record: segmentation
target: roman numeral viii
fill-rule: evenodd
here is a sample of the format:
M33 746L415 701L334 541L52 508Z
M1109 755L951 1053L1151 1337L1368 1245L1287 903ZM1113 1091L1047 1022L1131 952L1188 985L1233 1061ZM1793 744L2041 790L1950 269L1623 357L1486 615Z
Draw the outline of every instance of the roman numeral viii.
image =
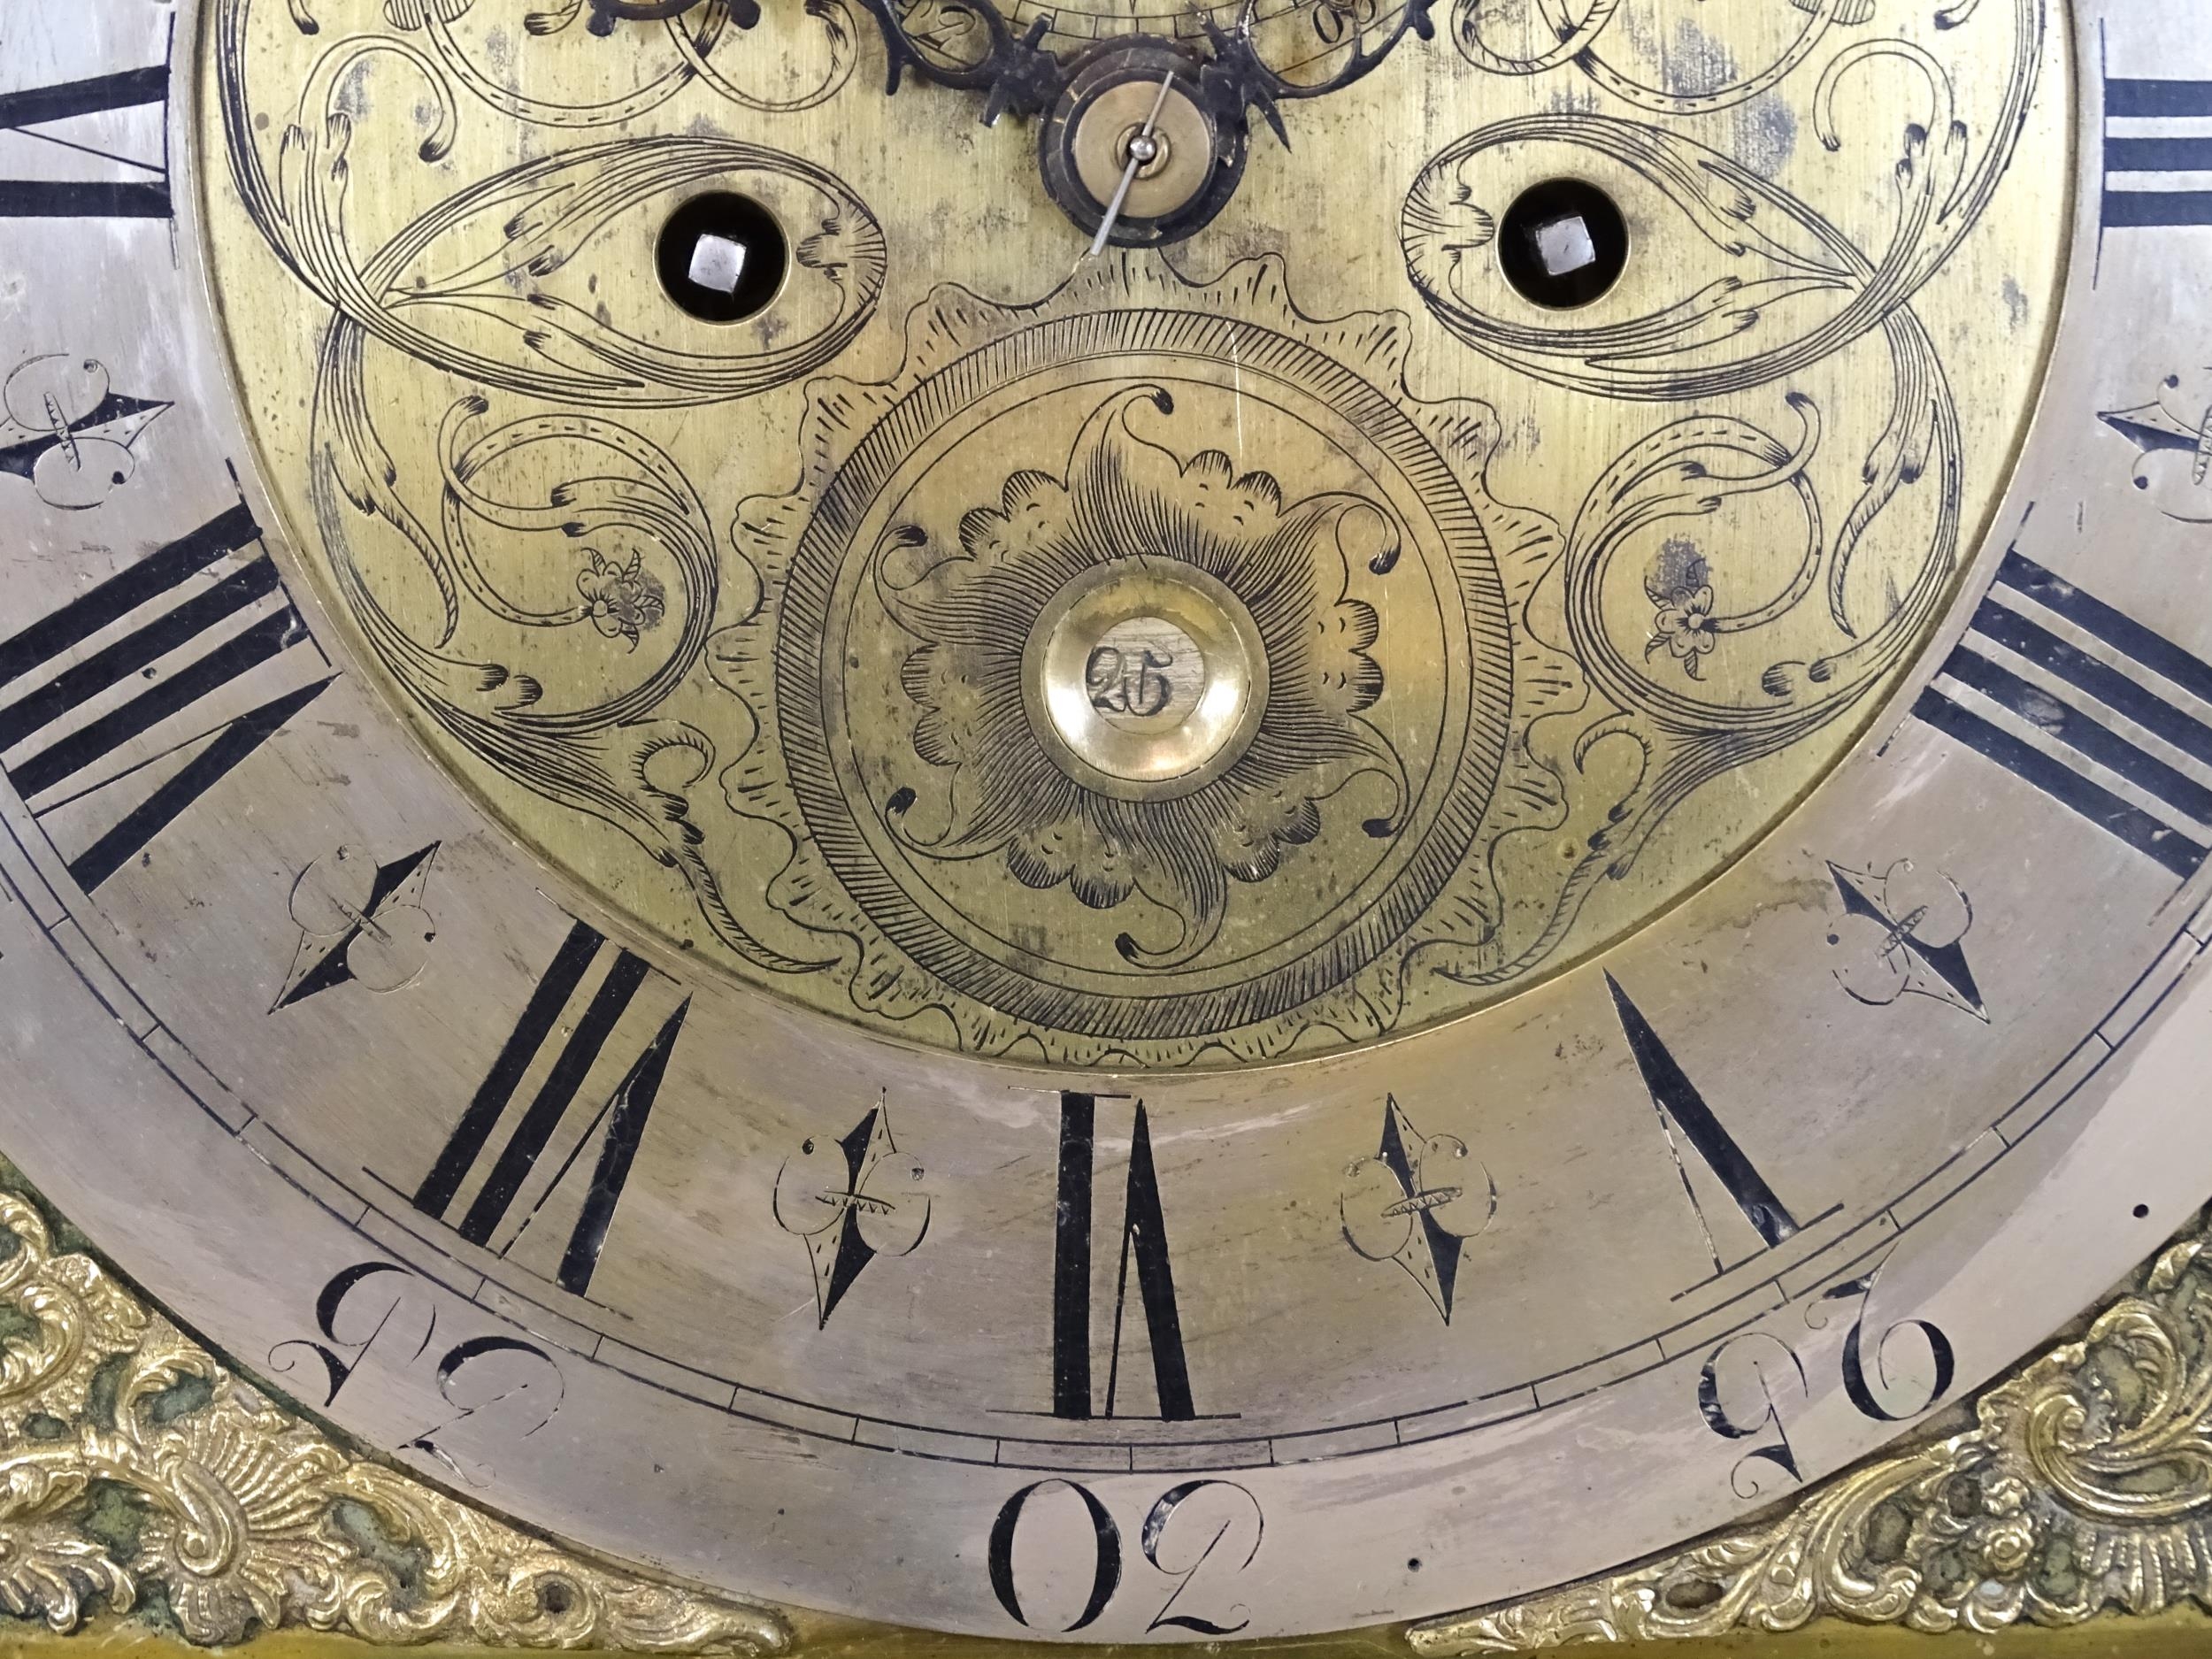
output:
M1063 1092L1059 1148L1052 1333L1053 1416L1068 1419L1119 1416L1120 1365L1133 1269L1150 1356L1158 1417L1186 1421L1196 1417L1147 1115L1143 1102L1135 1102L1125 1191L1118 1227L1111 1231L1118 1243L1102 1411L1094 1403L1093 1362L1094 1313L1093 1250L1095 1213L1099 1096Z
M165 64L0 94L0 219L47 218L168 219L173 211L165 145L170 69Z
M507 1257L541 1217L568 1228L553 1279L579 1296L588 1291L690 1003L684 999L655 1026L633 1006L653 973L647 962L578 922L535 988L518 1020L411 1202L416 1210L454 1227L465 1240ZM589 1180L578 1192L569 1177L579 1166L589 1167ZM556 1044L555 1033L573 1019L566 1039ZM617 1044L626 1032L635 1048Z
M32 810L81 889L96 890L297 714L334 678L286 595L250 512L242 503L0 643L0 770Z

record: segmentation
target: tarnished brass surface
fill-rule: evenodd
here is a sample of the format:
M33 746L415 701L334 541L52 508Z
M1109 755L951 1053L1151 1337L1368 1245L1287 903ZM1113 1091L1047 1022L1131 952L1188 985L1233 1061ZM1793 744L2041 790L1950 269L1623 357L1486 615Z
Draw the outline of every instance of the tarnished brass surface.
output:
M780 11L741 35L721 4L600 38L573 19L516 38L503 7L434 7L402 29L368 6L220 0L204 69L213 272L253 428L317 584L435 751L549 858L697 960L872 1029L979 1053L1174 1067L1318 1051L1463 1013L1560 969L1677 901L1739 855L1828 768L1941 616L2019 445L2044 356L2069 197L2064 68L2033 4L1957 29L1905 7L1846 42L1839 4L1705 4L1659 42L1587 27L1598 76L1640 119L1565 111L1536 65L1563 51L1470 4L1451 25L1489 74L1408 48L1352 88L1294 110L1295 145L1258 144L1225 215L1186 243L1096 263L1039 190L1025 127L977 128L947 93L872 87L842 10ZM1115 790L1036 721L1044 634L1071 584L1122 561L1195 570L1243 609L1250 733L1170 799ZM687 323L661 296L650 256L661 218L687 194L738 188L780 216L798 257L774 310L732 329ZM1632 222L1628 278L1586 311L1547 315L1505 285L1487 244L1521 188L1567 171L1612 189ZM1127 211L1159 211L1210 167L1187 95L1174 93ZM1077 135L1087 188L1106 201L1127 150ZM1102 95L1110 138L1143 123L1153 79ZM1870 330L1880 288L1903 282L1914 304ZM1738 123L1668 124L1711 105Z
M60 1440L0 1443L73 1611L282 1544L176 1617L225 1637L250 1616L362 1623L386 1583L331 1531L341 1486L453 1569L453 1627L545 1638L534 1614L634 1607L654 1641L893 1643L879 1625L1114 1645L1220 1639L1463 1647L1857 1617L1982 1626L2161 1605L2199 1587L2204 1271L2185 1249L2061 1354L1995 1383L2204 1205L2203 1064L2212 1040L2212 449L2201 262L2212 208L2212 38L2184 0L1502 0L978 9L876 0L0 0L0 1146L177 1321L111 1358L198 1379L110 1407L64 1365ZM736 195L751 231L686 246L676 213ZM177 1547L127 1560L93 1529L112 1501ZM514 1601L542 1540L581 1600ZM952 88L980 26L999 79Z

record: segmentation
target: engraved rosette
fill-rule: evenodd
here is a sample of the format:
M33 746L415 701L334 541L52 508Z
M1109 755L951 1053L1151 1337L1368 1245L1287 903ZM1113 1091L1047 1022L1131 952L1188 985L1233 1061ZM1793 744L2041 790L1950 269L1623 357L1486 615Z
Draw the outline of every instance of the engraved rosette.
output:
M1498 421L1479 403L1422 403L1404 388L1404 320L1378 314L1317 323L1295 311L1276 261L1243 265L1208 288L1135 258L1082 274L1039 306L1008 309L949 289L913 319L901 374L887 384L818 383L810 401L800 489L742 507L735 538L764 576L759 611L710 642L710 667L758 721L758 736L722 778L731 805L789 836L790 861L767 887L772 906L837 949L856 1006L889 1018L949 1020L964 1047L1162 1064L1280 1052L1312 1033L1352 1041L1392 1029L1406 1009L1408 975L1424 953L1496 961L1528 942L1499 876L1518 832L1559 831L1571 816L1566 788L1528 749L1530 722L1581 689L1575 664L1528 634L1519 611L1560 541L1550 520L1495 501L1483 480ZM1114 626L1164 626L1224 714L1184 768L1155 778L1087 713L1064 732L1045 638L1093 616L1092 591L1118 581L1140 591L1096 618L1087 669L1124 661ZM1092 690L1134 731L1154 691L1141 679ZM1165 645L1155 657L1162 710L1180 683Z

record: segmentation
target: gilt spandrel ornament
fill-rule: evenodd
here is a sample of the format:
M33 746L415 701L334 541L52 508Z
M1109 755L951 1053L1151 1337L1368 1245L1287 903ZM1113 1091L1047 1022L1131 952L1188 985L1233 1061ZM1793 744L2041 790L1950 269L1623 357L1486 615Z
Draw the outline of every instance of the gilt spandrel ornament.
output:
M2203 1339L2212 1304L2212 1240L2200 1230L2165 1248L2082 1334L2033 1360L1975 1402L1972 1427L1858 1468L1808 1494L1772 1520L1584 1586L1411 1627L1407 1638L1417 1655L1509 1654L1577 1644L1802 1631L1821 1619L1989 1634L2017 1623L2063 1627L2112 1615L2147 1616L2192 1603L2212 1611L2212 1486L2206 1463L2212 1433L2212 1356Z
M22 1324L0 1339L0 1478L15 1497L0 1509L0 1606L66 1634L159 1593L180 1635L211 1646L288 1626L341 1631L380 1645L456 1640L499 1646L765 1654L794 1650L791 1632L777 1614L609 1571L516 1532L347 1450L268 1402L119 1286L89 1255L57 1247L38 1208L14 1191L0 1195L0 1222L12 1248L0 1271L0 1293ZM1869 1464L1807 1494L1773 1521L1591 1585L1412 1627L1404 1637L1416 1655L1502 1654L1579 1644L1802 1631L1824 1619L1990 1633L2020 1621L2062 1626L2115 1613L2142 1617L2212 1594L2202 1572L2212 1503L2201 1471L2212 1366L2200 1340L2212 1288L2201 1231L2170 1245L2075 1339L2031 1362L1976 1403L1973 1427ZM422 1552L418 1576L400 1577L394 1549Z
M176 1632L197 1645L234 1645L254 1634L297 1625L396 1647L445 1640L500 1647L761 1655L787 1651L790 1630L773 1609L700 1595L602 1566L527 1535L347 1448L270 1401L138 1301L88 1254L57 1248L41 1210L14 1190L0 1191L0 1294L11 1320L0 1352L0 1608L65 1634L158 1596Z

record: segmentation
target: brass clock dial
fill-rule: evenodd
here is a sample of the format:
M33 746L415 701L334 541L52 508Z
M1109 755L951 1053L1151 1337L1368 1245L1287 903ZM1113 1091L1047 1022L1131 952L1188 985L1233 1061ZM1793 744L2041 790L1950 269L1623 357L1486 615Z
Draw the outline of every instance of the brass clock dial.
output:
M973 1633L1148 1640L1312 1632L1443 1612L1595 1572L1768 1505L1963 1396L2109 1284L2212 1186L2181 1131L2201 1052L2212 752L2205 301L2182 277L2212 231L2212 60L2177 2L1736 0L1187 8L707 0L115 0L89 13L0 0L0 518L18 554L0 597L0 973L12 1018L0 1145L210 1343L367 1443L528 1525L738 1593Z

